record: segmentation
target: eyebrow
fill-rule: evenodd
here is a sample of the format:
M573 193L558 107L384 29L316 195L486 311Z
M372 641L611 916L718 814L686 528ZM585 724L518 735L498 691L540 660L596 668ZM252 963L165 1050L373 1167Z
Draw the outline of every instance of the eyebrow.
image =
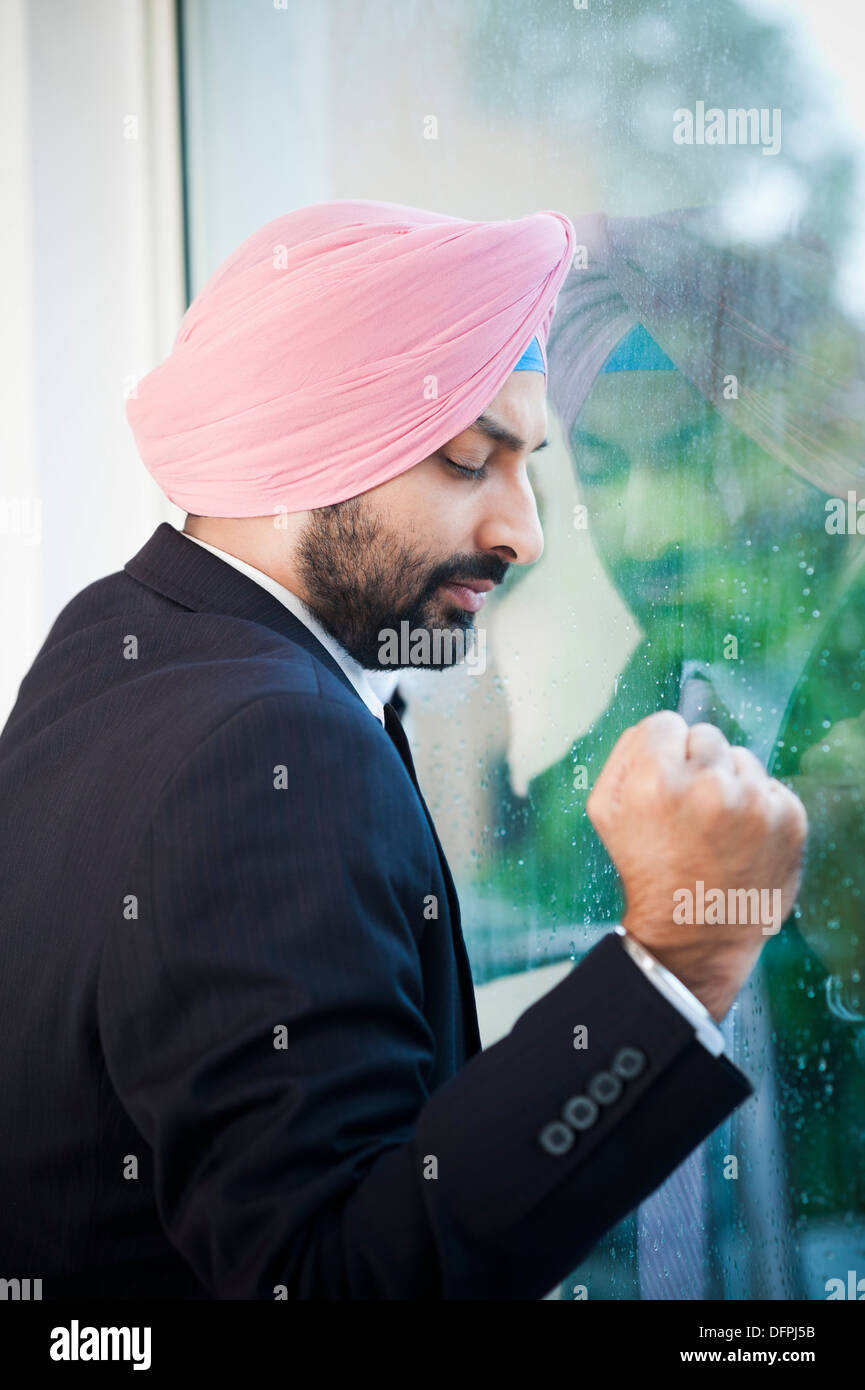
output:
M502 444L509 449L517 452L525 450L527 446L525 441L487 413L483 413L469 428L478 430L494 441ZM532 452L536 452L548 446L549 438L545 438Z
M674 446L688 443L690 440L712 432L716 429L720 413L716 411L702 416L698 420L687 423L676 430L655 440L654 447L659 448ZM615 448L620 447L575 425L571 431L571 442L592 447Z
M571 431L570 437L572 442L594 447L610 447L610 441L605 440L585 430L578 425L574 425Z

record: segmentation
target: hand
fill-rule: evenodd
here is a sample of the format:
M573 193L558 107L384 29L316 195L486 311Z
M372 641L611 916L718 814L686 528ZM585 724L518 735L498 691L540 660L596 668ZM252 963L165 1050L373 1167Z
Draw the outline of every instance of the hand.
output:
M677 713L665 711L652 715L626 731L617 742L588 799L587 812L622 877L627 906L622 925L699 997L718 1022L723 1018L757 960L768 936L776 933L792 909L801 880L801 861L809 821L800 799L768 774L750 750L730 746L718 729L705 723L689 727ZM747 895L734 890L758 890Z

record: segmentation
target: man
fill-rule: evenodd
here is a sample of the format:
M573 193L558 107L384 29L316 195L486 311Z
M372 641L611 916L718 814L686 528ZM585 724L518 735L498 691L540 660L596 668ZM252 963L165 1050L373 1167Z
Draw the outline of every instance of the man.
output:
M628 903L623 933L612 933L497 1044L482 1054L455 891L393 707L382 709L364 674L394 629L466 634L490 587L543 546L526 464L545 438L545 338L574 247L572 224L557 212L501 223L474 223L391 204L334 202L295 212L258 231L223 265L188 310L170 358L142 382L128 412L146 465L188 516L185 536L163 524L123 571L92 584L61 613L27 677L0 743L0 790L14 813L0 849L6 903L0 972L5 1063L0 1092L0 1179L7 1197L0 1223L6 1277L40 1277L47 1297L539 1299L752 1090L720 1050L718 1028L765 942L759 925L686 932L672 924L673 891L694 882L781 889L785 916L795 900L806 820L799 801L714 730L663 712L624 734L593 790L589 813L621 872Z

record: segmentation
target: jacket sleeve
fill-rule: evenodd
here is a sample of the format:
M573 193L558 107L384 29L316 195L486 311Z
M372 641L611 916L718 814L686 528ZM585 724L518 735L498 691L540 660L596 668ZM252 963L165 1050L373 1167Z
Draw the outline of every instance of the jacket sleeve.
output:
M167 1235L216 1298L439 1299L539 1299L574 1268L603 1234L656 1187L753 1089L726 1057L714 1058L610 934L559 984L523 1014L511 1032L429 1093L435 1039L424 1015L420 933L441 928L421 911L431 874L430 839L416 795L388 738L364 710L353 721L326 699L278 695L250 704L209 735L171 776L154 809L146 842L130 871L138 913L105 939L98 991L100 1034L110 1080L150 1149L156 1206ZM588 1047L575 1048L577 1025L585 1025Z

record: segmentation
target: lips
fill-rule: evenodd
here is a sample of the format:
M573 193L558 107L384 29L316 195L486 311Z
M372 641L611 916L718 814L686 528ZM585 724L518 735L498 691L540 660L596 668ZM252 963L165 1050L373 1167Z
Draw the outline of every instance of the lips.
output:
M470 612L478 612L483 605L487 594L494 586L493 580L471 580L460 583L452 582L440 586L441 592L451 598L463 609Z

